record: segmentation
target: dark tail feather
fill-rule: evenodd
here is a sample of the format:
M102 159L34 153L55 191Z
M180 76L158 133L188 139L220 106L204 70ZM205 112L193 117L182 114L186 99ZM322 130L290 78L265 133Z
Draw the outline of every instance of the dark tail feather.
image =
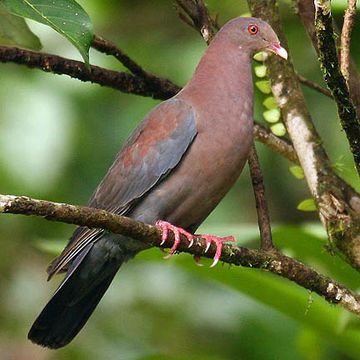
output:
M28 337L31 341L45 347L56 349L64 346L70 342L79 332L85 324L101 299L109 286L119 268L122 263L107 260L98 270L95 274L88 270L91 264L91 250L90 253L80 265L74 270L69 269L68 275L38 317L29 332Z

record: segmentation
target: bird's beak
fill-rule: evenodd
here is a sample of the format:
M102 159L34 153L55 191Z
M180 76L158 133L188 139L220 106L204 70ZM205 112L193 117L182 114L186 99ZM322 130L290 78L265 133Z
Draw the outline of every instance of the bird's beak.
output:
M267 49L284 59L287 60L288 56L288 54L286 50L279 44L281 43L271 43L267 48Z

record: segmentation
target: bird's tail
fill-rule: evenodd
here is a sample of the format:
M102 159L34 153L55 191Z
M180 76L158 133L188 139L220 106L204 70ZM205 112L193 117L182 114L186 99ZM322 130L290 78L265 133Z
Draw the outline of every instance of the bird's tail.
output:
M70 342L81 330L103 296L121 265L128 257L123 256L109 257L102 253L102 249L95 245L90 248L85 250L87 253L80 263L70 267L64 280L38 317L29 332L28 337L31 341L45 347L56 349L64 346Z

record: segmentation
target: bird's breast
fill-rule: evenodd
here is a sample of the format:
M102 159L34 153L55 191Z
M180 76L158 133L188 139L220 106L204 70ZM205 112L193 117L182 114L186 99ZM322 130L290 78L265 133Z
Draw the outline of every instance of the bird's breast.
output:
M197 136L178 166L171 173L154 191L156 200L161 202L161 207L164 212L160 217L177 225L186 228L191 227L195 224L199 224L208 216L233 185L239 176L247 158L252 141L253 128L252 113L247 111L242 113L236 113L236 121L228 111L225 117L221 114L213 114L212 125L204 128L199 127Z

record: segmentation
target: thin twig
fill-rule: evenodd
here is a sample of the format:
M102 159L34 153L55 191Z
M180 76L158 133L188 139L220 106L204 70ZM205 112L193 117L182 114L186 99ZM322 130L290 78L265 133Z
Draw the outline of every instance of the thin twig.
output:
M120 62L129 70L130 70L132 74L141 78L147 81L151 81L153 83L158 83L158 82L170 84L173 86L177 86L169 81L171 80L160 78L147 72L138 64L113 43L96 35L95 35L92 43L92 47L102 53L113 56Z
M345 12L344 21L341 34L340 60L340 68L342 73L345 78L346 82L348 83L350 76L350 53L351 35L354 23L356 12L356 6L357 0L348 0L348 6Z
M260 124L255 121L254 128L254 135L255 139L262 143L271 149L277 152L290 161L297 163L299 163L295 150L293 146L290 141L286 140L285 138L281 138L273 134L271 130Z
M317 37L319 53L319 60L322 68L324 79L332 93L337 105L339 118L348 140L350 149L359 175L360 175L360 122L354 105L350 97L350 94L345 80L340 70L336 46L334 38L333 23L331 12L331 5L330 0L315 0L315 32Z
M299 74L297 74L297 76L300 82L310 88L321 93L326 96L332 99L332 96L331 91L323 87L315 82L310 80Z
M255 200L257 212L258 222L260 233L260 240L261 244L260 248L263 250L270 251L275 249L272 239L272 235L270 221L269 212L265 192L265 188L263 178L257 153L254 142L253 142L249 155L248 160L253 189L254 191Z
M178 7L177 11L180 18L182 20L188 25L192 27L200 33L208 45L210 43L215 34L215 30L219 28L217 21L212 19L203 0L176 0Z
M56 221L90 227L102 228L118 234L122 234L143 242L150 246L160 247L161 239L161 232L154 226L98 209L65 204L33 199L21 196L0 195L0 213L30 215L41 216L48 220ZM228 244L224 244L221 261L235 265L266 270L290 280L305 288L318 294L330 303L339 305L356 315L360 316L360 296L356 294L344 286L339 284L330 278L319 273L313 269L298 261L280 253L246 248ZM179 252L185 252L193 255L213 258L217 247L213 244L205 254L206 241L200 237L195 238L192 248L188 247L189 243L185 237L181 236L181 242L178 248ZM171 247L173 242L173 235L169 240L163 247Z

